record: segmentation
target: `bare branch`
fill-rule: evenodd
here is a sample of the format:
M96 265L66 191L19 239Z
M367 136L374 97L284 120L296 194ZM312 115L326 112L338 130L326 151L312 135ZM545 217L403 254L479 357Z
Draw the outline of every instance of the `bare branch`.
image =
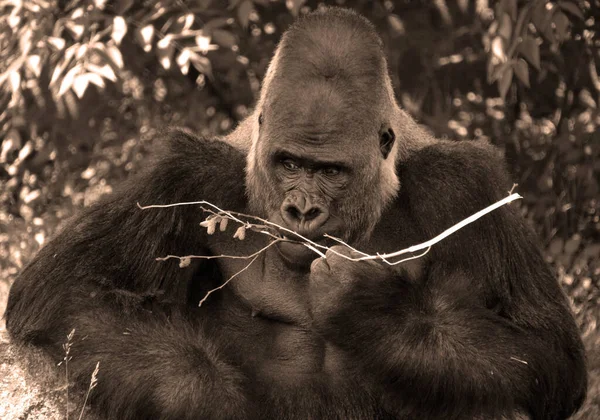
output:
M422 257L429 252L432 246L485 215L511 202L523 197L517 193L511 193L517 185L513 185L509 196L481 210L451 227L428 241L392 253L371 255L358 250L336 237L327 234L323 236L339 243L354 252L361 255L360 257L352 257L338 252L334 249L314 242L292 230L259 217L232 211L226 211L207 201L184 202L162 205L154 205L142 206L137 204L140 209L163 208L187 205L207 205L213 209L202 209L211 214L211 217L220 217L227 218L241 224L243 228L252 230L269 236L275 240L255 253L247 256L232 256L228 255L212 256L181 256L169 255L165 257L157 258L157 260L166 260L172 258L184 259L199 258L207 259L220 258L229 258L244 259L255 258L262 252L277 242L284 241L300 243L310 249L321 257L326 258L325 254L319 250L329 251L348 260L353 261L380 260L389 265L396 265L406 261ZM270 228L292 234L302 241L298 241L279 236L270 231ZM414 252L426 250L419 254L394 262L390 262L391 258ZM248 218L260 222L261 224L252 223L241 218ZM218 213L212 210L215 209Z
M432 239L423 243L392 253L383 255L384 258L390 258L411 252L411 253L422 249L428 248L444 239L467 225L477 220L483 216L515 200L523 198L518 193L514 193L503 199L481 210L451 227Z
M245 267L233 275L226 281L221 285L213 289L209 290L202 300L198 303L199 308L208 298L212 293L219 290L224 288L227 284L237 276L246 270L255 262L259 255L260 254L256 254L252 259ZM271 242L271 244L269 246L273 244Z
M235 259L249 259L254 257L258 255L270 247L274 244L284 240L276 239L264 247L257 251L251 254L246 256L226 255L207 256L199 255L192 255L182 256L172 255L168 255L164 257L157 257L156 260L159 261L165 261L171 259L177 259L181 260L188 259L207 259L205 260L222 258Z

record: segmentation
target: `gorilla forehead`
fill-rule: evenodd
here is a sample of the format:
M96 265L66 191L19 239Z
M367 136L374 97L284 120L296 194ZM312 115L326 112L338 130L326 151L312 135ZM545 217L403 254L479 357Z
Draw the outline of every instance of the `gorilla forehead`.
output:
M270 97L266 103L263 111L267 127L269 127L279 136L285 133L318 143L344 138L353 138L357 136L376 136L378 128L381 123L380 107L375 101L366 99L358 94L354 95L338 83L331 81L314 80L298 84L288 84L283 80L285 87Z

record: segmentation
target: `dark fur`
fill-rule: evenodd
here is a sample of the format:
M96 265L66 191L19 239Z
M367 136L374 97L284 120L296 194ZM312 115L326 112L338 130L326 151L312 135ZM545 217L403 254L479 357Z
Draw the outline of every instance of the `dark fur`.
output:
M73 379L84 389L97 362L101 362L97 388L92 391L92 404L109 418L128 419L307 419L431 419L494 418L524 412L536 419L564 419L580 406L585 396L586 378L583 349L566 301L532 234L512 207L503 207L436 245L426 257L393 270L373 263L349 263L333 256L314 263L309 281L306 270L290 270L271 250L221 292L213 294L200 309L196 305L206 292L246 265L235 260L212 260L181 269L176 261L156 262L154 257L167 255L248 253L265 245L265 237L250 234L244 242L229 240L235 227L209 238L197 224L206 217L196 206L140 211L135 204L162 204L203 199L230 210L248 211L247 198L263 202L260 209L278 209L282 201L267 157L269 147L255 155L257 166L244 183L245 154L222 142L204 140L182 132L168 134L153 166L115 193L80 214L49 242L13 283L6 312L7 328L15 340L40 346L60 361L68 332L76 329L69 367ZM505 195L508 188L505 171L491 147L469 143L436 142L400 156L397 169L401 182L399 194L389 205L366 247L372 251L391 251L429 239L455 223ZM377 190L380 174L359 172L361 179L348 185L347 197L335 198L332 209L346 215L347 230L369 230L387 202ZM351 51L335 34L350 28L369 42L379 43L370 25L352 13L335 10L305 20L294 28L320 29L311 35L321 51L330 42ZM382 126L380 114L348 140L344 152L354 149L357 168L385 161L378 136ZM398 142L420 141L422 133L409 124L402 132L394 127ZM323 78L356 77L355 69L341 75L339 62L334 59ZM263 125L274 132L259 141L282 141L269 123L282 115L265 112ZM276 77L270 91L279 94L289 79ZM388 112L383 93L372 100ZM385 63L378 49L374 57ZM291 31L288 41L299 33Z
M381 264L349 262L328 253L327 266L312 270L313 308L325 312L314 316L322 322L316 329L354 357L364 377L370 377L374 387L386 397L386 407L409 418L470 418L478 414L494 418L521 410L535 419L563 419L571 415L584 401L587 386L583 347L563 293L542 255L533 234L514 207L507 206L487 215L434 246L428 255L419 261L417 269L393 270ZM371 251L389 252L430 239L466 217L506 196L510 185L495 150L490 146L465 142L460 143L440 142L416 153L398 168L402 184L398 199L385 214L371 241ZM340 287L321 286L331 282L331 277L339 279ZM384 238L404 238L394 242Z

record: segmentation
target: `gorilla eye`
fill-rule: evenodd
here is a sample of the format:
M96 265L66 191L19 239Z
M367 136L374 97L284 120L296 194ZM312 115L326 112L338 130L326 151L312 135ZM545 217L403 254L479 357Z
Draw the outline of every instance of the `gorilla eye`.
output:
M262 125L263 121L263 114L261 113L258 118L258 121L259 125Z
M300 168L293 160L289 159L284 159L286 160L282 160L281 163L286 170L291 171L296 171L300 169Z
M322 173L327 176L335 176L339 174L340 173L340 169L337 167L328 167L323 169Z

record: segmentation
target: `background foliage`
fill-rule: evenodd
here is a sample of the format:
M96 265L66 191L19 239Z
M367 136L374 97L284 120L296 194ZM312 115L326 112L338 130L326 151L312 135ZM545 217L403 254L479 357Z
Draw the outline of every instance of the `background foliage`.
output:
M468 141L490 141L501 146L524 200L518 205L540 234L548 260L555 265L570 299L585 337L597 342L600 294L600 112L597 105L600 98L600 0L480 0L392 1L342 0L321 2L301 0L70 0L0 0L0 269L7 282L0 282L0 296L5 295L10 281L64 219L78 207L89 204L141 165L159 130L167 124L184 125L207 136L226 132L247 114L254 101L270 57L280 35L296 17L327 3L353 7L374 21L385 42L396 93L404 107L439 136Z

